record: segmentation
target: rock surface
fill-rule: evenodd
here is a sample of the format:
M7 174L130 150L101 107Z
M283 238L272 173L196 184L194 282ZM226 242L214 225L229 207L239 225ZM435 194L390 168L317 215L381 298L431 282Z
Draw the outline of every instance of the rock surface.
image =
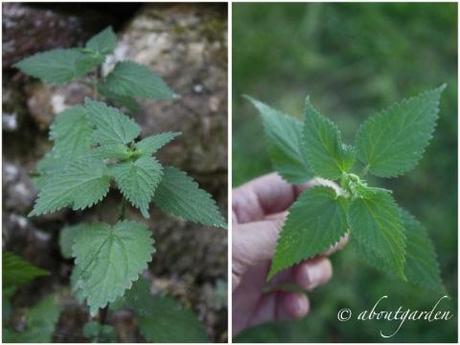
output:
M164 131L180 131L184 133L174 143L165 147L160 155L162 163L175 165L186 171L214 196L225 215L227 208L227 18L225 5L187 4L168 5L146 4L117 33L120 41L111 62L103 67L107 71L116 60L129 59L148 65L160 75L181 98L172 102L142 102L141 110L133 116L141 124L143 135ZM88 88L78 83L61 86L46 86L9 69L9 75L4 78L4 114L4 148L3 157L4 248L11 249L53 272L54 280L46 280L48 291L67 284L72 261L65 261L58 255L57 240L59 229L65 225L93 219L101 215L106 221L114 221L115 210L120 197L116 192L111 193L107 201L93 210L81 213L66 211L47 217L27 219L35 192L28 176L33 170L36 162L49 148L47 129L57 112L68 106L81 102L89 92ZM211 341L226 341L227 315L225 299L222 295L227 279L227 231L212 229L177 220L152 208L152 216L149 222L157 244L157 253L149 268L155 289L167 292L194 310L205 324ZM3 4L10 21L3 24L4 70L24 56L39 50L79 44L99 30L81 22L78 15L71 16L45 9L30 8L19 4ZM82 311L73 305L61 318L55 340L81 342ZM120 340L135 341L129 314L113 319L119 327ZM31 24L32 18L24 18L24 10L45 12L48 23ZM31 42L35 32L50 38L40 44ZM30 238L41 237L44 242L35 248ZM28 34L19 41L17 32L26 28ZM104 13L96 13L86 24ZM132 210L130 214L135 218L138 214Z

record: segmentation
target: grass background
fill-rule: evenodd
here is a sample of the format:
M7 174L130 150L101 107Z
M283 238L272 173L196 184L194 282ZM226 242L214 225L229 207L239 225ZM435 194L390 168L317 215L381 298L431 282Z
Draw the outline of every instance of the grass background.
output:
M427 228L437 251L444 281L451 299L441 302L439 309L453 311L454 317L449 321L407 321L393 338L387 339L380 338L379 330L389 333L397 328L398 322L352 320L340 323L336 316L339 309L349 307L356 313L371 308L381 296L388 295L388 299L380 305L387 310L396 310L400 305L413 310L430 310L439 297L439 293L422 291L407 284L392 280L362 263L348 249L332 257L335 273L331 283L310 294L312 312L303 320L264 325L247 330L237 337L237 341L256 342L457 342L457 5L444 3L403 3L343 4L331 3L287 4L264 4L234 3L233 9L233 185L237 186L257 176L272 171L263 140L253 140L263 136L262 125L257 113L240 95L248 94L297 117L301 117L304 97L309 94L314 105L341 127L345 141L351 143L359 123L376 110L382 109L401 99L447 82L447 88L442 96L440 118L435 135L422 160L413 171L397 179L369 180L370 184L376 183L393 190L396 200L415 215Z

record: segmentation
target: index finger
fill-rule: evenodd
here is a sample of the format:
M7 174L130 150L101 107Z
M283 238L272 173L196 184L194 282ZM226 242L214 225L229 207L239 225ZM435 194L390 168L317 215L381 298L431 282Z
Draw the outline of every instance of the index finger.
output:
M233 220L237 223L243 223L262 220L268 215L285 211L296 199L301 192L311 186L311 181L301 185L292 185L285 181L277 173L272 173L257 178L233 190L232 195L232 200Z

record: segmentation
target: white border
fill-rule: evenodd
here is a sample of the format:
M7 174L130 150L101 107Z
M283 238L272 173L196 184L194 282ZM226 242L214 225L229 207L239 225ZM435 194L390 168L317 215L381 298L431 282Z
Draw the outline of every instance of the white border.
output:
M233 344L232 331L232 252L232 183L233 179L232 168L232 144L233 140L232 133L232 68L232 3L230 0L227 6L228 16L228 20L227 24L228 28L228 36L227 40L228 51L227 56L228 86L228 141L227 139L228 147L228 215L228 235L227 239L228 245L228 271L227 275L228 295L228 301L227 305L228 309L227 315L228 319L228 343Z

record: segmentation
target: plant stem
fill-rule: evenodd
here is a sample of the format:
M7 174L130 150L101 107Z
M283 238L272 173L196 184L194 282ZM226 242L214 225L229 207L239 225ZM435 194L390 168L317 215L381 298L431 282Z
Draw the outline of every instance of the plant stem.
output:
M126 218L127 204L126 200L123 198L120 205L120 209L119 213L118 220L122 220Z
M104 307L105 308L100 309L99 314L99 320L100 324L107 324L108 314L108 306Z

